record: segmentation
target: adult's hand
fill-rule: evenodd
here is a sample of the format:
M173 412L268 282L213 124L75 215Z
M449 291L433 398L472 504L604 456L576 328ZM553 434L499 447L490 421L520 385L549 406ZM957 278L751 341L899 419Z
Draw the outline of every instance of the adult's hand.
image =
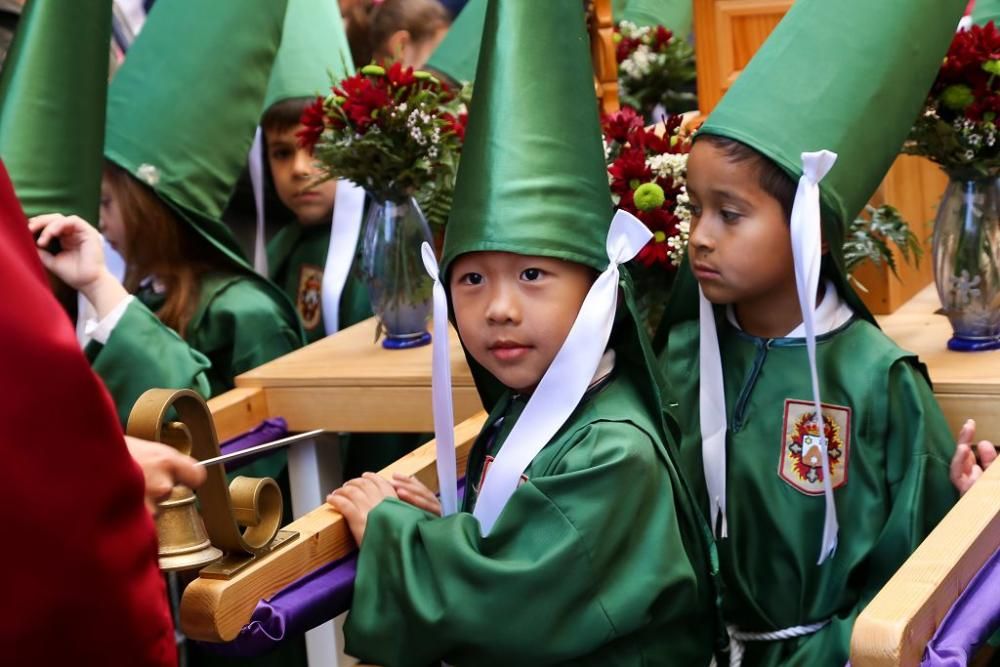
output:
M145 480L145 499L148 510L155 515L157 502L168 496L175 485L180 484L193 489L201 485L206 480L206 472L204 468L196 465L196 460L179 452L171 446L125 435L127 446L133 458L139 465L143 472Z

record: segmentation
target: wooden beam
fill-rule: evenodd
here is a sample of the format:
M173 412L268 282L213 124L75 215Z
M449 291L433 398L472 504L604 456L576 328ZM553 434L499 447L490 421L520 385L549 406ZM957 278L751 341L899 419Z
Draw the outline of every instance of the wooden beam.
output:
M270 417L266 396L263 389L258 387L236 388L206 401L213 418L219 442L221 442L248 431Z
M916 666L920 664L926 645L955 601L987 560L1000 546L1000 465L993 465L953 508L881 590L856 620L851 643L851 663L865 667Z
M180 609L181 628L187 636L197 640L212 642L232 641L249 621L259 601L274 594L290 583L324 565L349 555L356 547L343 517L329 506L323 505L285 527L299 533L298 539L226 580L199 578L192 582L184 592ZM435 466L435 442L431 441L385 468L380 474L390 479L394 472L415 476L432 489L438 488ZM481 412L454 427L459 474L464 473L471 446L486 420L486 412Z

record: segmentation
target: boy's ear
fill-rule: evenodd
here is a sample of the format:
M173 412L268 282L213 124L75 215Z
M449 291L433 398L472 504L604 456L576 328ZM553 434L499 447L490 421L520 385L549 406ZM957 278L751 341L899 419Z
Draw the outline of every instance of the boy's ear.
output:
M829 253L829 244L824 238L821 242L821 255L825 255Z
M397 30L386 40L386 52L390 54L392 59L397 61L401 60L405 49L409 46L411 39L410 33L406 30Z

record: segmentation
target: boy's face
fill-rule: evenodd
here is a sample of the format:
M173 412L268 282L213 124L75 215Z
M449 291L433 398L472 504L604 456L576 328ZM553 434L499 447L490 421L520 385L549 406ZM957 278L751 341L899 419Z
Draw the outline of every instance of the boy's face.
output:
M532 391L547 370L563 343L595 278L594 270L579 264L550 258L492 251L463 254L456 260L450 270L450 289L458 330L464 345L476 361L507 387L521 393Z
M282 203L294 213L299 223L305 225L311 225L329 223L336 192L336 181L331 179L317 185L312 185L321 175L321 171L308 151L298 145L296 134L303 126L298 125L281 131L265 130L269 166L278 196Z
M705 141L696 141L689 156L687 187L691 202L692 221L688 250L692 269L707 299L716 304L732 304L740 308L760 308L767 311L767 305L790 298L798 310L789 225L780 202L761 188L756 170L751 163L734 161L717 147Z

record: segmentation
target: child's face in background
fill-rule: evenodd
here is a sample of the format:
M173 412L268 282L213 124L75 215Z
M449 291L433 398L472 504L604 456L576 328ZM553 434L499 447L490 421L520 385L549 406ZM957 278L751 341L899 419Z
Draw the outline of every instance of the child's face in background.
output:
M321 171L309 151L299 146L296 134L303 126L298 125L282 131L265 130L268 162L277 194L282 203L293 212L300 224L306 225L329 224L336 191L336 180L329 180L317 185L312 185L321 175Z
M126 231L121 212L109 177L103 176L101 185L99 229L107 241L119 254L123 254L126 247Z
M751 161L733 161L719 148L705 141L696 141L689 156L687 186L692 208L692 221L688 250L691 267L707 299L714 304L733 304L742 324L741 312L764 313L779 305L794 304L793 322L799 316L789 225L780 202L761 188L757 170Z
M556 259L503 252L475 252L458 256L450 270L450 290L458 330L465 346L476 361L507 387L521 393L532 391L547 370L563 343L595 278L595 272L586 266Z

